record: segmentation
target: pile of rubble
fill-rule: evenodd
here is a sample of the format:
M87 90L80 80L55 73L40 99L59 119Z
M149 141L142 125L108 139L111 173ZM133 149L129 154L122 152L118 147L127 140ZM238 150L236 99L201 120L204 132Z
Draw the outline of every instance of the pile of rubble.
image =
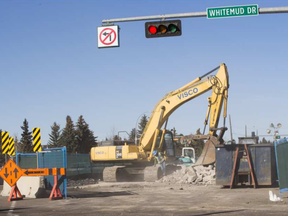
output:
M215 176L215 170L214 166L211 165L207 167L201 166L189 166L189 167L182 165L182 168L169 175L165 176L161 179L160 178L159 182L174 183L185 184L206 185L211 185L216 183Z

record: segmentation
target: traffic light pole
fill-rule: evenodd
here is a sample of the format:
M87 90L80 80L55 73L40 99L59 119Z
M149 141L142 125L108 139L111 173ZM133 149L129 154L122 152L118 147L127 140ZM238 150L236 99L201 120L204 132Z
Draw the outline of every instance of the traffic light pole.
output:
M190 18L203 17L207 17L207 15L206 11L204 12L198 12L184 13L172 14L162 15L144 16L136 17L124 18L108 19L102 20L102 25L111 25L115 23L122 22L142 21L151 20L161 20L177 18ZM284 13L288 13L288 6L286 7L259 8L259 14L265 14Z

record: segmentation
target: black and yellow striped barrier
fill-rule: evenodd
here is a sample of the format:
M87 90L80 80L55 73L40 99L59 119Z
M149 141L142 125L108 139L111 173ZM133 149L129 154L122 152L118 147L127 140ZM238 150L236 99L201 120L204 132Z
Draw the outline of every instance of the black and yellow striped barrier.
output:
M35 152L40 151L42 150L41 143L41 136L40 129L38 126L37 128L33 128L33 151Z
M9 153L7 153L11 156L15 156L15 152L14 139L15 138L11 137L9 139Z
M4 130L1 134L2 146L2 154L5 154L9 152L9 132L5 131Z

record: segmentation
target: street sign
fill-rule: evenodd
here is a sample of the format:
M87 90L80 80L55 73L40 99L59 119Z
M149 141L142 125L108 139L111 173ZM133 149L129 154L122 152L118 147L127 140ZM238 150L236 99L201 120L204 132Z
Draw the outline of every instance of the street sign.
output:
M38 127L36 128L31 129L33 130L33 151L35 152L40 151L38 152L42 151L41 142L41 137L40 128Z
M221 7L207 8L206 10L208 19L223 18L235 17L250 16L255 16L259 15L259 12L258 5L244 5L242 6L231 6Z
M23 174L21 169L17 166L15 162L10 159L3 167L0 172L0 175L11 187L15 185L18 180Z
M5 154L9 152L9 132L5 131L2 131L1 135L2 145L2 154Z
M40 169L22 169L22 175L25 176L37 176L54 175L65 175L66 173L66 172L65 168L44 168Z
M118 47L119 47L119 28L116 24L115 26L105 26L99 27L97 28L98 36L98 48Z

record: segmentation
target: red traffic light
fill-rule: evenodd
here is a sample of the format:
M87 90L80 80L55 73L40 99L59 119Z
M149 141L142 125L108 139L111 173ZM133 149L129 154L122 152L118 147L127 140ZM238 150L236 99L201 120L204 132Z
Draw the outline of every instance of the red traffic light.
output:
M166 21L150 22L146 22L145 25L145 30L146 38L162 37L171 36L180 36L182 33L181 24L181 20L172 20L170 21Z
M152 34L156 34L157 32L157 28L154 26L152 25L148 27L148 31Z

